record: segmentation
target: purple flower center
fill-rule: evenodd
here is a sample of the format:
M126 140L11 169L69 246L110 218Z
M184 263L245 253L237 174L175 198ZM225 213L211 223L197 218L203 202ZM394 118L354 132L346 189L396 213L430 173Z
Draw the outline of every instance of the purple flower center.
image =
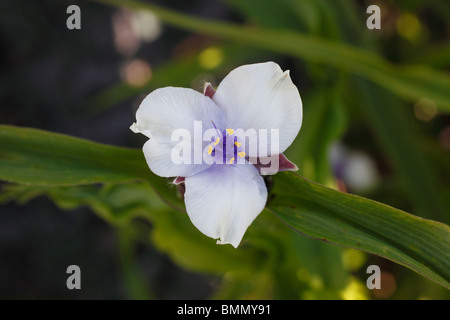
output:
M235 135L233 129L228 129L221 131L217 129L214 123L213 124L217 132L217 135L211 139L211 143L208 147L208 154L214 159L216 163L221 164L225 164L234 165L237 163L237 159L241 158L245 158L246 154L243 150L244 149L241 142L239 141L238 136Z

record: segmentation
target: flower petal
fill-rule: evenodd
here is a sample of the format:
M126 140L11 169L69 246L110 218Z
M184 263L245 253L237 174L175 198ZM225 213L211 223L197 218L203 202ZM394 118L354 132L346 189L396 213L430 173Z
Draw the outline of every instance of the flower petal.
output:
M209 98L191 89L183 88L166 87L154 91L144 99L136 113L137 122L132 125L131 129L135 132L140 132L151 138L143 147L144 154L150 169L156 174L163 177L188 176L201 172L209 167L202 159L202 152L210 142L202 140L204 131L214 128L213 122L217 125L223 125L224 115L220 108ZM181 164L181 159L184 153L186 149L186 156ZM173 157L174 153L178 157L176 162ZM185 133L180 135L176 133Z
M269 155L283 153L293 141L299 132L302 121L302 103L298 90L290 78L288 71L283 72L279 66L273 62L261 63L241 66L231 71L223 80L218 87L212 99L225 112L227 121L227 128L241 129L245 130L250 129L268 129L268 135ZM279 146L271 145L271 129L279 130ZM252 154L249 156L267 156L259 154Z
M155 174L162 177L171 177L182 176L184 177L194 175L210 167L207 163L196 164L194 162L184 163L177 163L173 161L172 154L174 147L167 143L159 143L154 139L150 139L143 145L143 152L148 165L151 171Z
M218 126L222 126L224 115L220 108L208 97L192 89L187 88L169 87L156 89L143 100L136 113L136 123L131 126L132 131L137 132L151 132L151 137L161 143L166 143L171 140L171 136L174 130L179 129L186 129L193 133L194 125L194 121L202 121L203 129L213 128L212 121Z
M204 234L215 239L219 239L218 243L223 244L229 243L235 247L238 246L247 228L264 208L267 198L267 189L262 178L255 167L247 163L242 165L214 165L201 173L185 178L185 184L186 188L185 201L187 212L193 224Z

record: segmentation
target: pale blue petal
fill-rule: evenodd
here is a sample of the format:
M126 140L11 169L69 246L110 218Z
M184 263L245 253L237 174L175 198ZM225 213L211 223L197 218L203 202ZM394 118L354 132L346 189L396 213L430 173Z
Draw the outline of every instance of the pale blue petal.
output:
M242 165L214 165L208 169L193 176L186 177L185 182L186 189L185 196L185 201L187 212L193 224L203 233L211 238L218 239L218 243L223 244L227 243L237 247L248 227L264 208L267 198L267 190L263 179L254 166L247 163Z
M155 174L165 177L194 175L210 166L204 163L202 158L204 149L211 141L202 141L204 131L214 128L213 123L223 126L224 116L223 111L209 98L194 90L185 88L166 87L152 91L142 102L136 113L136 122L130 128L135 132L140 132L151 138L143 147L145 157L150 168ZM190 158L181 163L173 159L173 152L178 150L189 150ZM181 131L189 133L182 140L174 134ZM200 154L196 157L201 161L195 161L194 156L197 150ZM177 152L178 156L184 152ZM194 149L197 143L198 148Z
M266 154L255 154L249 149L250 157L273 155L283 153L293 141L299 132L302 121L302 102L297 87L293 84L288 71L284 72L275 62L261 63L241 66L231 71L219 85L212 99L225 112L227 128L248 130L255 129L258 133L260 128L268 130L268 148L270 152ZM279 131L278 146L272 145L270 137L272 128Z

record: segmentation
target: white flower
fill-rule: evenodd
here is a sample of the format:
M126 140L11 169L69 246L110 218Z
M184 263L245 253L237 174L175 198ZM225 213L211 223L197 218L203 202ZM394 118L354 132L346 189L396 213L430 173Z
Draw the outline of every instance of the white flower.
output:
M193 224L203 233L211 238L218 239L217 243L238 246L247 228L264 208L267 200L267 189L260 173L271 174L283 170L297 170L297 167L282 154L291 144L299 132L302 121L302 102L296 86L292 83L288 71L284 72L274 61L237 67L226 76L215 91L209 83L205 85L204 94L185 88L167 87L155 90L144 99L136 113L136 122L130 128L135 132L139 132L150 138L143 147L144 156L152 172L163 177L176 177L174 183L185 183L185 201L187 212ZM201 142L202 154L212 158L213 163L189 161L179 164L172 162L172 151L176 148L182 148L190 154L195 155L195 143L174 141L171 134L176 130L183 129L195 135L195 122L201 122L204 130L213 130L213 137L209 140ZM250 148L234 133L239 129L270 133L266 141L268 153L265 158ZM279 160L278 167L274 169L267 166L267 160Z

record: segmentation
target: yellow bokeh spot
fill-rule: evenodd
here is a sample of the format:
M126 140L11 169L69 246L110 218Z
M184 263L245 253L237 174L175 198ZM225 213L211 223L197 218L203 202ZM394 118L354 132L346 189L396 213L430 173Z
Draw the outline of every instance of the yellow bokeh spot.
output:
M414 105L414 113L416 117L420 120L427 122L432 120L438 113L438 110L435 102L432 100L424 98L420 98Z
M403 13L397 18L396 23L396 28L399 35L408 40L415 43L419 41L422 33L422 26L418 18L412 14L408 13Z
M235 146L240 147L243 145L239 142L235 142Z
M232 129L226 129L226 132L230 135L232 135L234 132L234 130Z
M210 47L203 50L198 57L200 66L205 69L209 70L213 69L217 67L222 63L224 58L222 50L216 47Z
M365 253L361 251L353 249L348 249L343 253L342 257L342 261L344 266L347 270L352 272L357 271L361 268L366 261L367 257Z
M322 278L317 275L312 275L310 279L309 284L310 285L312 289L317 290L321 290L323 287L323 282Z
M215 146L218 146L216 145L220 142L220 138L218 137L217 137L214 143Z
M213 150L212 146L209 146L208 150L208 154L211 155Z
M365 285L356 279L352 278L346 287L340 293L343 299L346 300L368 300L369 298L368 294L368 290Z
M235 160L235 159L233 156L230 160L229 164L233 164Z
M239 152L237 155L242 158L245 157L246 153L244 152Z

